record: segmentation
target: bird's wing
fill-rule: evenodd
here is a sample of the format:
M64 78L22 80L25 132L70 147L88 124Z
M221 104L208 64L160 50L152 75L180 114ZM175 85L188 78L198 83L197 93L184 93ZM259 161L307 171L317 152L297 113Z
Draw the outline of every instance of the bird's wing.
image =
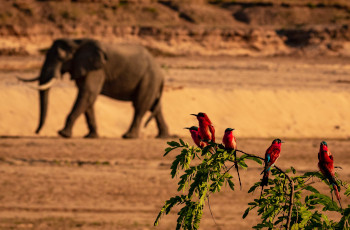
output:
M272 160L271 157L272 156L271 153L272 148L270 147L269 147L265 154L265 171L268 171L272 164L271 161Z
M330 151L328 151L329 157L332 161L333 163L333 157Z
M209 129L212 135L211 141L214 142L215 142L215 130L214 126L210 125L209 124Z
M265 162L266 170L270 170L269 169L275 162L279 156L280 152L280 149L278 147L274 146L270 146L270 148L266 151L265 158Z
M338 184L335 179L334 175L334 171L333 173L332 171L328 166L327 168L327 164L320 162L319 165L320 170L324 176L328 179L331 184L333 184L338 185Z

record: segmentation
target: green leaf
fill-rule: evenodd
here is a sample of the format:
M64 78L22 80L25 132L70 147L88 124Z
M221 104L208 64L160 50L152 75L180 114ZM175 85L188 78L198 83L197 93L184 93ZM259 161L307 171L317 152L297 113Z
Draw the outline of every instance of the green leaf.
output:
M180 142L182 146L186 146L186 143L181 139L179 139Z
M241 156L247 159L252 160L256 162L261 165L264 163L259 159L259 158L251 156L245 155Z
M350 194L350 185L346 190L344 194L344 195L349 196Z
M165 149L165 155L164 153L163 157L167 155L168 153L174 149L175 148L169 147Z
M228 183L232 191L233 190L234 192L234 183L229 179L228 178Z
M322 174L319 172L307 172L302 176L305 177L316 177L322 179L324 178Z
M219 144L218 147L218 149L223 149L224 151L225 147L221 144Z
M210 151L212 148L212 146L210 145L208 145L202 149L202 156L208 153L212 153Z
M298 230L299 228L299 224L298 223L294 223L291 228L291 230Z
M336 202L334 201L329 197L325 195L317 193L315 193L309 196L310 199L309 202L312 204L321 204L324 206L323 211L338 211L339 209Z
M291 169L294 175L295 173L296 175L296 171L294 167L291 167Z
M303 189L306 190L310 191L314 193L319 193L319 191L313 187L309 185L310 186L307 186Z
M322 218L323 218L327 225L328 226L330 226L330 222L328 218L325 214L322 214Z
M244 220L246 217L249 213L252 208L253 207L248 207L245 211L242 217Z
M260 187L260 182L255 183L249 190L248 193L250 193L256 190L257 187Z
M180 144L178 142L174 141L169 141L171 142L167 142L168 145L174 147L180 147Z
M244 169L248 168L248 166L244 161L241 161L237 162L238 164L239 165Z

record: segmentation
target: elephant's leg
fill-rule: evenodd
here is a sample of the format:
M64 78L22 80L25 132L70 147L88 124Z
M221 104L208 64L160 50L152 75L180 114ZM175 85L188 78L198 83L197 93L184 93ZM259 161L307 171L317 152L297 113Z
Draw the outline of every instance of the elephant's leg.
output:
M93 106L93 105L89 107L88 107L85 113L85 116L89 131L89 133L83 137L88 138L98 138L97 127L95 117Z
M102 70L93 71L89 72L87 76L79 78L76 82L79 89L78 95L72 110L66 119L66 123L64 128L58 132L60 136L66 137L70 137L72 133L72 128L76 120L81 114L86 112L88 108L92 107L94 103L102 88L104 81L104 74Z
M153 84L149 85L149 82L145 81L142 81L139 87L139 90L133 101L134 113L133 121L132 122L130 126L128 131L123 135L123 138L136 138L139 136L139 132L142 119L146 112L150 109L152 105L154 100L154 96L150 92L155 91L152 88Z
M164 119L163 115L160 104L159 107L159 108L155 115L155 118L157 123L158 129L158 133L157 138L165 138L169 137L169 132L168 127Z
M137 107L139 106L134 105L135 110L134 111L134 115L132 123L129 129L122 137L125 138L137 138L139 135L140 125L143 117L147 110Z

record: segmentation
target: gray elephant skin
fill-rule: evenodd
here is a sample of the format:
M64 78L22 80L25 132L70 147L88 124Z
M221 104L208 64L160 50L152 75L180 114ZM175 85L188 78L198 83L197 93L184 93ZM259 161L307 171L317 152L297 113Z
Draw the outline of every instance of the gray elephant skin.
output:
M137 45L113 45L104 43L90 39L59 39L54 41L48 51L39 77L27 81L39 80L39 84L38 88L40 96L40 118L38 127L35 133L39 133L44 124L47 115L49 90L52 84L52 80L61 76L66 72L70 73L72 81L74 80L78 89L78 94L73 107L66 120L64 128L57 133L63 137L71 137L73 125L79 116L84 113L88 127L89 132L85 137L90 138L94 138L98 137L96 121L94 111L94 104L98 95L102 94L114 99L132 102L134 109L134 116L129 129L123 136L123 138L137 138L139 135L141 120L147 111L151 111L151 115L144 126L154 117L158 127L158 137L166 137L169 135L167 126L162 113L161 104L161 99L164 82L164 78L159 67L150 53L144 47Z

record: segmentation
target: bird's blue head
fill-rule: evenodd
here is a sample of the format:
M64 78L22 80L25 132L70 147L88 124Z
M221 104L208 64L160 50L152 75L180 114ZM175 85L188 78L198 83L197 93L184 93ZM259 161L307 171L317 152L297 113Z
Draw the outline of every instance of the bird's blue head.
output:
M278 138L274 140L273 140L272 144L275 144L276 143L278 144L285 143L280 140L282 139L278 139Z
M190 126L192 127L187 127L183 129L189 129L191 132L193 130L198 131L198 127L194 126Z
M226 128L225 133L228 132L230 132L236 129L231 128Z

